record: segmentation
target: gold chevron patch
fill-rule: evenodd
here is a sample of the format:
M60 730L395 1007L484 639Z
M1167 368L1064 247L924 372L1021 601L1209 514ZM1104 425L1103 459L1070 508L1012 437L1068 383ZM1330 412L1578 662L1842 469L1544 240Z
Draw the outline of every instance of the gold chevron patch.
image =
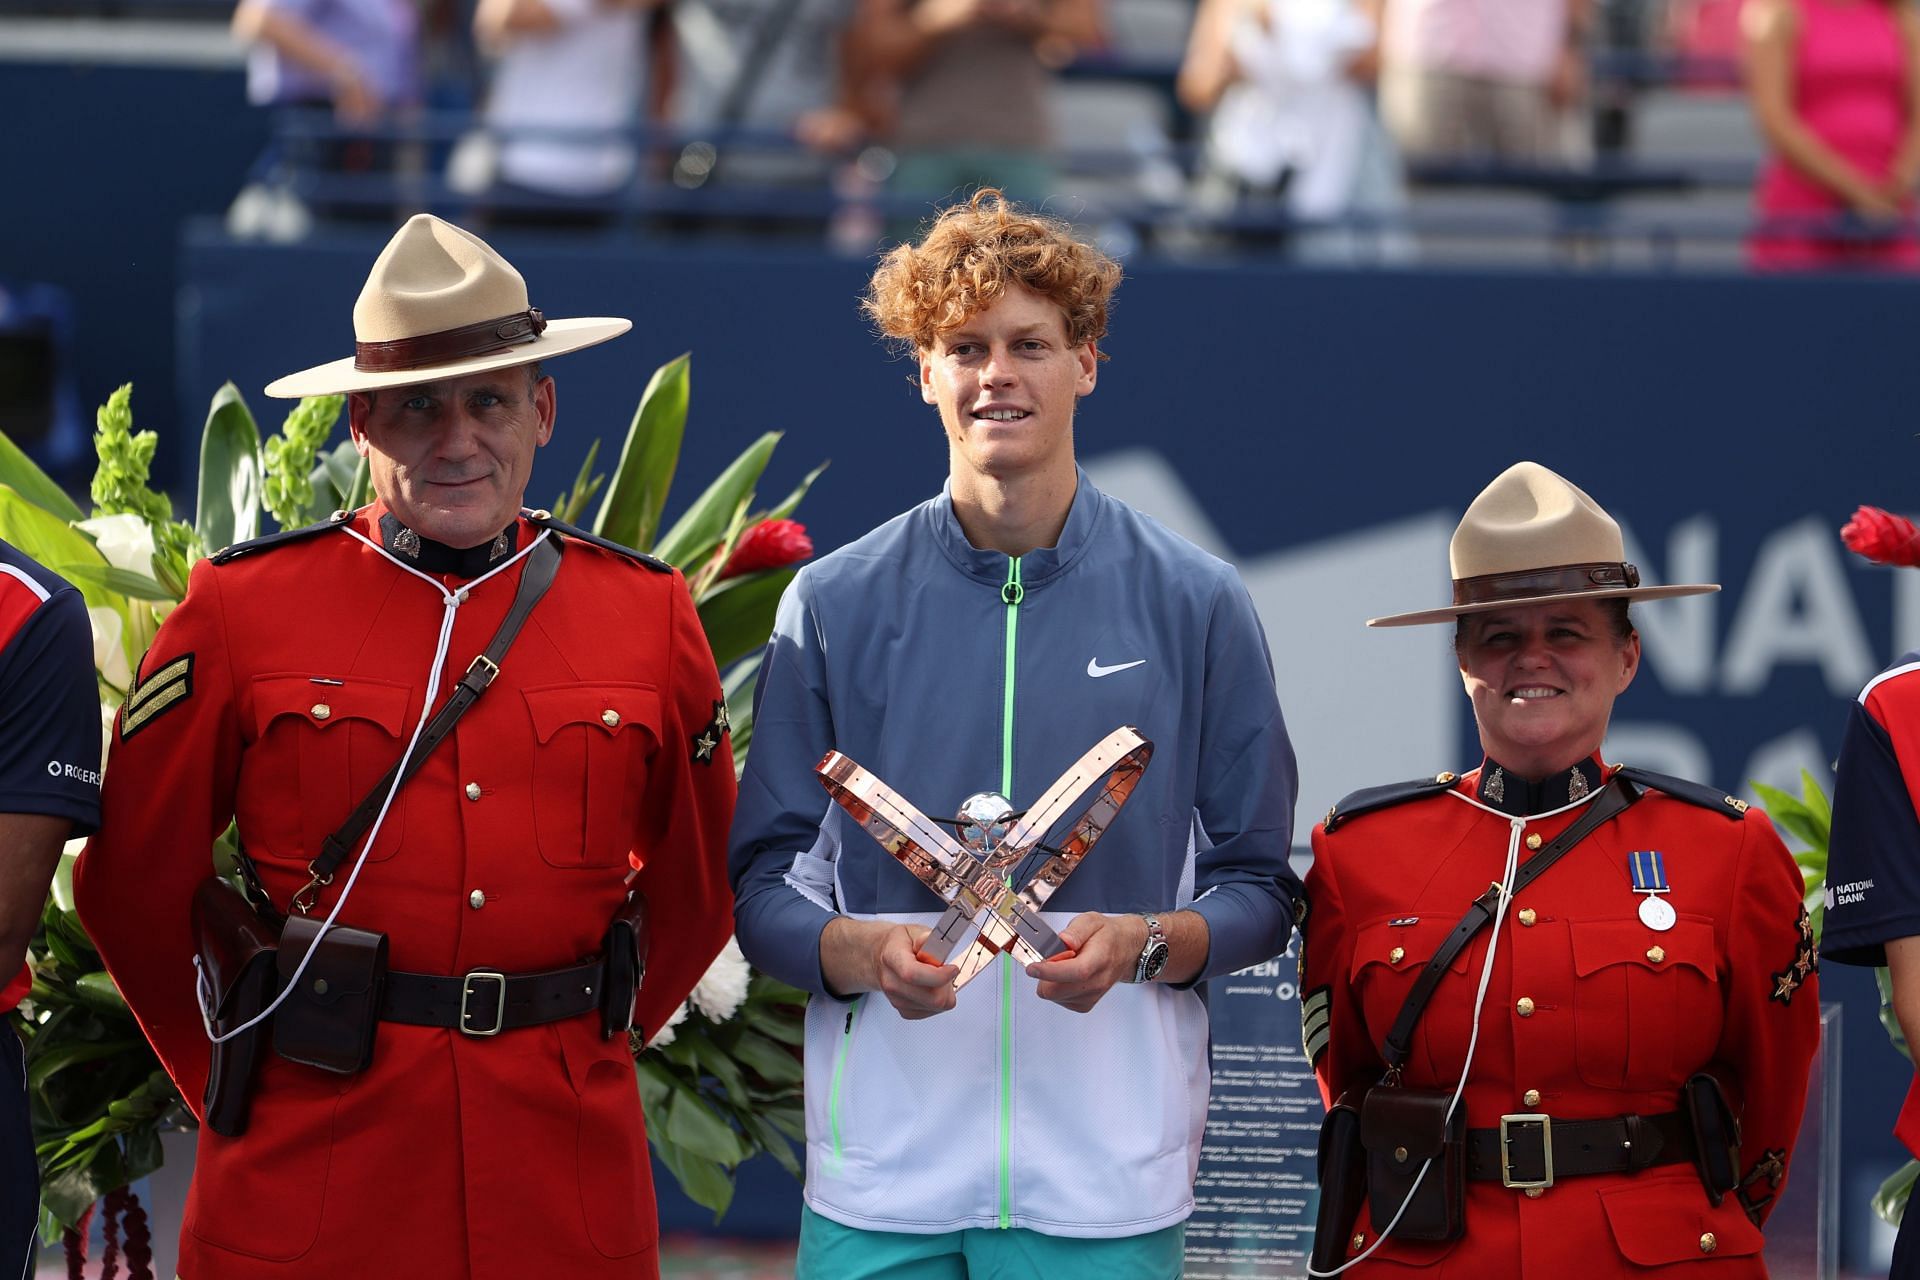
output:
M166 711L191 698L194 654L187 653L155 670L146 680L139 682L130 690L122 711L121 737L123 741L133 736Z

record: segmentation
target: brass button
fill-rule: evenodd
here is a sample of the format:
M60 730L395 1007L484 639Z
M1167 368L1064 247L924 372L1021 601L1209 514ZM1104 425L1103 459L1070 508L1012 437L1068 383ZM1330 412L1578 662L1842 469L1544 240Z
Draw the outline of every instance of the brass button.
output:
M1528 849L1533 850L1538 850L1542 844L1542 837L1537 833L1527 835L1525 842Z
M1365 1240L1364 1233L1355 1233L1352 1238L1351 1245L1354 1250L1359 1250L1364 1246Z
M469 896L469 903L471 908L477 910L483 908L486 902L486 896L482 890L478 889L474 889Z
M1531 1017L1535 1009L1535 1003L1531 998L1522 996L1516 1003L1516 1011L1520 1017Z
M1665 956L1664 950L1661 946L1655 945L1647 950L1646 955L1649 961L1658 964L1664 960Z
M1706 1232L1701 1235L1699 1242L1700 1251L1704 1254L1713 1253L1717 1248L1717 1241L1713 1232Z
M1525 1189L1525 1193L1528 1198L1538 1199L1543 1196L1545 1192L1545 1188L1541 1187L1529 1187Z
M317 720L325 720L329 718L331 713L330 705L323 703L315 703L310 710L311 715Z
M1539 1090L1535 1089L1527 1089L1523 1095L1523 1104L1531 1108L1538 1106L1541 1101L1542 1096Z
M1407 1148L1401 1146L1394 1149L1394 1157L1396 1162L1403 1163L1407 1161L1409 1153Z
M471 801L476 801L480 799L482 795L482 789L478 783L474 782L469 782L465 787L465 795Z
M1524 927L1531 927L1536 923L1537 915L1533 908L1523 908L1517 913L1519 922Z
M1456 780L1457 775L1451 772L1441 772L1435 776L1435 783L1445 785L1450 784Z
M312 986L313 991L319 995L326 995L330 988L328 981L325 978L315 979Z
M1393 964L1398 964L1404 959L1405 953L1404 948L1396 946L1389 953L1389 961Z
M620 723L620 717L617 711L610 708L603 711L600 718L605 725L610 728L615 727Z

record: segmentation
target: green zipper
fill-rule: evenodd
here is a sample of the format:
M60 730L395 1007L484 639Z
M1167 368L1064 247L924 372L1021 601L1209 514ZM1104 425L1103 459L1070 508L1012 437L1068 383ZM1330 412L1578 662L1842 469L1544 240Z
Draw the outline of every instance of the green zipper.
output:
M1001 1082L999 1144L999 1201L998 1228L1007 1230L1011 1225L1011 1165L1013 960L1005 954L1001 958ZM1013 759L1018 608L1024 596L1020 557L1010 557L1007 578L1001 593L1005 614L1005 651L1001 793L1011 799L1013 788Z
M829 1115L833 1160L837 1171L843 1157L840 1115L840 1095L844 1067L857 1016L863 1006L864 996L856 996L847 1011L844 1030L832 1070L829 1094Z

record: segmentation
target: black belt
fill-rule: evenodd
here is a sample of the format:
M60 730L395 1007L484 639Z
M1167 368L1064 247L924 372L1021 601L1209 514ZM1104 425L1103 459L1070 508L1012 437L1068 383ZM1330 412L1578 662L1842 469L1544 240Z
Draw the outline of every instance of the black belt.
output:
M1539 1112L1504 1115L1498 1128L1467 1131L1467 1171L1471 1179L1497 1181L1514 1188L1549 1187L1559 1178L1604 1173L1635 1173L1653 1166L1693 1161L1694 1146L1691 1128L1685 1113L1679 1111L1651 1116L1633 1114L1589 1120L1560 1120Z
M390 1022L451 1028L469 1036L487 1037L505 1030L557 1021L599 1010L603 962L597 958L574 967L527 974L507 974L491 970L476 970L460 976L443 976L394 971L387 972L380 1018Z

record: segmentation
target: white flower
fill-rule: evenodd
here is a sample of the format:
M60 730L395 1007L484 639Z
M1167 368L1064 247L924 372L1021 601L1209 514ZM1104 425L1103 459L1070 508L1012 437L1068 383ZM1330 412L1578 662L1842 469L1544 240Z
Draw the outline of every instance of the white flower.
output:
M151 527L144 518L132 513L101 516L76 522L75 526L92 536L101 554L110 566L151 577L154 571L152 561L155 549Z
M723 1023L733 1017L745 999L751 974L749 967L735 939L731 937L693 990L690 998L692 1005L713 1022Z
M672 1043L676 1037L675 1028L686 1019L689 1013L689 1004L682 1002L660 1030L647 1041L647 1049L660 1048Z
M126 690L132 682L132 674L123 643L124 624L120 614L113 609L101 606L89 606L87 610L92 632L94 667L116 689Z

